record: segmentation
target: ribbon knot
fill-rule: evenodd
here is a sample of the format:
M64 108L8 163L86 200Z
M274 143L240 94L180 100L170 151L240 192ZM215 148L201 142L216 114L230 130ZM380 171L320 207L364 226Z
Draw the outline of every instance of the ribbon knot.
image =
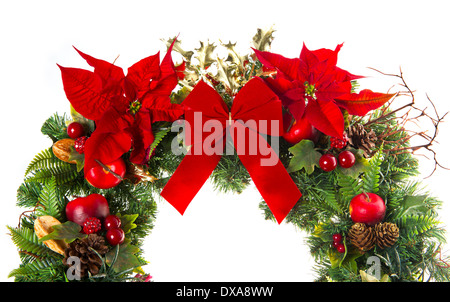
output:
M282 112L281 103L277 96L264 83L261 78L253 78L237 93L230 111L221 97L214 89L201 80L184 101L185 109L185 120L190 129L186 131L186 141L191 142L189 150L160 194L182 214L216 167L222 157L225 147L223 142L230 137L240 159L277 221L280 224L302 195L276 154L265 138L266 134L275 137L282 136Z

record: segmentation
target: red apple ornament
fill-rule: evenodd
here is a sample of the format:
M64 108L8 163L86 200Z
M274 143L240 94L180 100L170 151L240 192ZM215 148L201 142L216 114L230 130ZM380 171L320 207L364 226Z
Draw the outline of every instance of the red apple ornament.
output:
M105 218L110 214L109 207L108 203L105 197L99 194L92 194L85 197L80 197L73 200L69 202L66 206L66 216L68 220L76 223L82 226L88 217L95 217L101 220Z
M283 115L284 131L283 138L288 142L292 144L296 144L302 140L307 139L317 143L320 133L316 128L312 126L306 118L302 118L298 120L293 123L289 130L288 129L292 120L291 116L288 112Z
M113 187L119 184L122 180L125 175L126 171L126 165L123 159L120 158L107 165L105 165L110 171L106 169L99 164L93 167L86 173L85 177L89 184L97 188L102 189L108 189ZM113 173L109 172L112 171Z
M356 222L364 223L368 225L374 225L382 221L384 217L386 212L386 208L384 200L376 194L372 193L362 193L357 195L351 200L349 208L350 215L353 222L358 223Z

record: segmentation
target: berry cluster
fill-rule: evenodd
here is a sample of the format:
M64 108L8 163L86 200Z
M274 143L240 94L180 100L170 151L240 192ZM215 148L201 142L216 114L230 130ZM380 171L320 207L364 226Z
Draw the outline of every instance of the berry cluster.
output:
M85 143L88 137L86 136L81 136L75 140L74 147L76 151L80 154L84 154Z
M103 222L103 227L106 232L106 238L109 244L113 246L122 244L125 238L125 234L121 227L121 221L119 217L115 215L108 215ZM102 225L100 219L93 217L88 217L83 224L83 232L87 234L97 233L102 229Z
M342 149L347 145L348 141L348 137L346 133L343 134L343 139L340 139L336 137L330 137L330 147L333 148Z
M338 233L337 233L333 235L333 245L339 253L344 253L345 251L345 246L342 242L342 235Z
M350 151L346 150L339 153L337 160L334 155L333 155L329 153L322 155L319 160L319 164L322 170L326 172L328 172L332 171L336 168L338 163L343 168L350 168L355 164L356 160L355 155Z

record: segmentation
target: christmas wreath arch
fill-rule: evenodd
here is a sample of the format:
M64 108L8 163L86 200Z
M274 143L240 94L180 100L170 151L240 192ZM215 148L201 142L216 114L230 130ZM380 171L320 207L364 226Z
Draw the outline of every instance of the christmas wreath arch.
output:
M445 230L437 220L441 201L422 190L419 182L412 178L418 174L418 162L412 153L425 149L434 155L435 168L441 167L432 148L442 116L436 111L431 114L416 106L415 95L405 82L402 74L378 74L397 80L399 84L386 94L359 88L358 80L362 78L338 67L337 58L342 44L333 49L310 50L304 45L298 58L289 58L270 52L273 30L257 30L250 54L240 55L232 43L218 45L201 42L198 49L186 52L177 38L167 39L168 50L161 61L158 54L147 57L128 68L127 73L114 64L93 57L75 49L94 71L59 66L66 95L70 103L70 114L54 114L44 122L40 131L53 141L48 148L38 153L26 169L24 181L17 190L17 206L28 208L21 216L18 227L8 226L12 240L19 250L21 265L8 275L18 281L149 281L152 277L141 268L146 264L141 248L144 239L151 231L156 219L156 198L161 195L182 214L207 179L211 179L216 189L226 192L240 192L253 183L262 195L260 206L266 219L293 224L309 234L307 243L316 262L317 281L421 281L426 280L449 281L450 270L441 254L440 245L445 242ZM433 135L409 130L407 124L419 120L430 121L436 130ZM222 59L214 55L217 47L225 49L228 55ZM178 52L183 59L182 64L174 65L172 52ZM411 144L411 137L420 137L425 141L418 145ZM378 261L377 270L371 265Z

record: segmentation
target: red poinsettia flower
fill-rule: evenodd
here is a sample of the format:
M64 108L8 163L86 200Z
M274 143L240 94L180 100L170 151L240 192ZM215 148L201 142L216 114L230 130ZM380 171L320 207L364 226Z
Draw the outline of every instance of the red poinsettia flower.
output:
M254 49L256 55L262 64L277 71L275 78L270 77L265 80L273 90L278 94L284 105L292 115L295 120L305 118L316 128L327 135L342 138L344 130L344 120L341 107L353 115L364 115L369 111L379 107L390 99L393 95L389 94L375 93L366 89L357 94L352 92L352 81L363 77L354 75L336 66L337 62L337 56L343 44L339 44L335 50L321 49L310 51L304 44L299 58L286 58L281 55L268 52L264 52Z
M145 58L128 68L126 77L121 68L108 62L94 58L77 50L80 55L94 68L93 72L82 69L60 67L66 95L75 110L85 117L95 121L96 128L85 144L85 173L91 166L98 165L97 160L106 165L116 160L131 149L130 161L137 164L145 163L149 157L148 150L154 139L151 126L153 122L162 121L174 121L185 112L181 105L171 103L170 94L177 84L179 75L183 71L184 65L175 68L171 56L172 44L160 64L159 53Z

